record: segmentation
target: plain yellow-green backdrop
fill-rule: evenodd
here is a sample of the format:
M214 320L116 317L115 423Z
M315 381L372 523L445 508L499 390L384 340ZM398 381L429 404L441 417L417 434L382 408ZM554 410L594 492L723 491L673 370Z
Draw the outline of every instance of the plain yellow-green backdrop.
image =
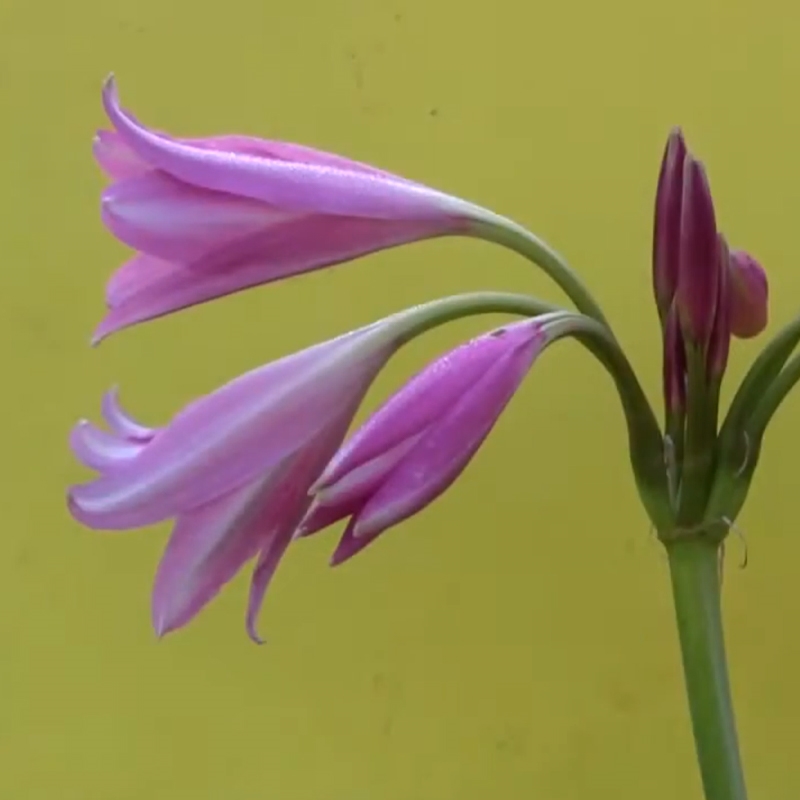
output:
M445 241L417 245L223 300L125 332L92 351L87 341L102 312L103 281L127 254L100 225L97 200L103 182L89 155L103 77L115 71L124 103L148 124L186 136L236 132L293 140L366 160L484 204L519 220L563 250L597 292L653 399L659 399L659 342L650 293L649 257L654 184L669 126L679 122L710 173L721 224L733 245L750 248L770 269L773 326L800 309L797 244L800 203L799 6L789 0L606 0L343 0L162 0L0 1L0 338L2 441L0 516L0 799L23 800L412 800L700 798L663 556L638 505L627 465L621 415L608 377L579 348L561 344L543 358L462 480L433 506L336 571L327 568L335 531L296 545L279 573L261 619L268 645L252 646L242 630L247 577L242 576L189 628L158 642L149 623L149 588L167 528L105 535L82 530L65 511L65 486L84 477L66 448L68 428L81 416L98 417L100 392L119 382L125 404L147 423L162 423L187 400L266 360L435 295L490 287L561 296L521 258L479 242ZM800 793L796 748L800 710L800 493L797 488L800 398L778 414L741 526L750 545L750 567L736 570L741 546L731 543L725 584L726 620L743 750L753 800L784 800ZM492 320L453 325L408 348L381 377L371 405L425 360ZM730 377L740 376L756 347L738 344Z

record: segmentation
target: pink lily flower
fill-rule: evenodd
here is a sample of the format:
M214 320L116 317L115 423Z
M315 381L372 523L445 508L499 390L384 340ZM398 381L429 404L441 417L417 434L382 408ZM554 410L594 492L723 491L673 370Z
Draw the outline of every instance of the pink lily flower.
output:
M473 223L494 219L494 214L467 202L362 163L299 145L234 135L182 140L145 127L120 106L113 77L108 79L103 90L103 105L114 130L99 131L94 142L94 157L113 182L102 195L102 219L114 236L139 252L110 278L106 291L108 313L94 333L94 343L117 330L250 287L353 259L383 249L425 239L468 232Z
M176 518L176 523L159 568L153 592L153 623L159 636L190 621L251 558L258 556L247 614L248 632L256 640L256 617L270 580L311 500L308 490L342 442L355 413L375 375L403 340L403 314L395 316L253 370L214 392L189 404L163 428L149 430L124 414L113 391L104 398L103 409L108 431L82 420L71 433L71 447L80 461L100 474L94 481L69 488L69 507L75 519L93 529L125 530Z
M546 333L539 319L531 319L500 328L471 340L428 365L393 396L346 442L311 489L316 496L297 535L310 535L343 518L351 518L330 563L338 564L355 555L390 527L419 512L440 495L457 479L475 455L546 343Z

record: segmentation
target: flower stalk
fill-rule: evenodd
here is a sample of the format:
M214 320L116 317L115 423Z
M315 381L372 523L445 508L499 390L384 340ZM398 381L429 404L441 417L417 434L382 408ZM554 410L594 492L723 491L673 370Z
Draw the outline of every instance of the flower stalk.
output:
M746 800L747 796L739 751L725 652L720 597L719 545L699 534L667 543L667 549L682 660L695 743L706 800Z

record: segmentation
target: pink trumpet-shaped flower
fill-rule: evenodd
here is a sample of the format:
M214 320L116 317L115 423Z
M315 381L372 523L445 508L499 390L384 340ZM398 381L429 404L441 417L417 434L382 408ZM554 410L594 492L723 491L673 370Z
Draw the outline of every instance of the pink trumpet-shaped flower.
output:
M746 252L740 250L731 252L729 261L730 277L731 328L733 335L742 338L751 338L762 332L766 328L768 317L768 282L766 272L759 262Z
M153 622L159 636L186 624L250 558L257 557L247 617L248 630L254 639L257 614L271 576L310 503L309 489L341 444L356 411L374 377L400 343L404 330L403 315L397 315L266 365L189 404L162 429L148 429L124 414L112 392L103 401L108 431L83 421L72 430L71 445L80 462L100 473L96 480L70 488L69 505L74 518L93 529L124 530L175 518L176 523L159 568L153 592Z
M541 324L535 319L509 325L474 339L430 364L383 405L342 447L313 488L315 500L300 528L299 535L309 535L347 516L351 519L331 561L337 565L361 550L382 532L424 508L452 484L476 453L545 344L547 338Z
M467 231L471 221L489 218L490 213L472 204L370 166L299 145L233 135L180 140L145 127L120 106L113 77L108 80L103 91L103 104L114 131L100 131L94 141L94 155L113 182L102 194L102 220L117 238L139 252L112 276L105 291L109 311L95 332L94 342L122 328L244 289L334 264L405 243Z

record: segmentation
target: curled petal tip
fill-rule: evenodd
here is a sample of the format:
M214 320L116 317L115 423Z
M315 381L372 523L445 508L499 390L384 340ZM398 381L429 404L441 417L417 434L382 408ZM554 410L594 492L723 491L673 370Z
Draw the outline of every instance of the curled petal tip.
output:
M96 327L91 336L89 341L91 348L96 348L108 336L110 332L107 320L105 317Z
M164 640L168 635L179 629L183 625L175 625L169 624L167 620L162 617L153 623L153 629L157 640L160 641Z
M110 72L103 81L102 90L104 98L110 99L116 96L117 92L116 78L114 73Z
M308 528L305 524L300 524L292 535L292 541L295 541L308 535Z
M673 125L670 130L669 138L672 139L679 140L684 143L685 139L683 130L681 125Z
M96 348L102 342L113 332L113 328L105 318L98 324L89 341L92 348Z
M253 643L260 646L265 644L266 640L259 635L256 624L255 618L250 618L247 620L246 627L247 635Z

